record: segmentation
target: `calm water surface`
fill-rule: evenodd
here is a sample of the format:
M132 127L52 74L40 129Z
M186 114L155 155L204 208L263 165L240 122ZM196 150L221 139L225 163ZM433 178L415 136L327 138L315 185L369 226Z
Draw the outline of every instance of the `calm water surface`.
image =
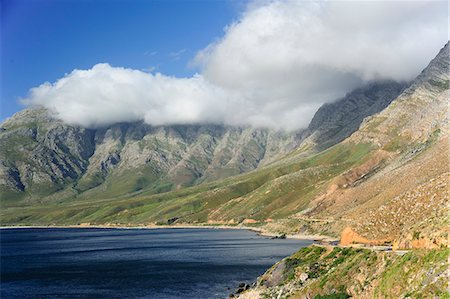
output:
M294 240L273 240L258 236L253 232L243 230L185 229L97 229L89 228L49 229L0 229L1 243L1 298L181 298L226 298L228 294L234 291L240 282L252 282L268 268L282 258L311 243L310 241Z

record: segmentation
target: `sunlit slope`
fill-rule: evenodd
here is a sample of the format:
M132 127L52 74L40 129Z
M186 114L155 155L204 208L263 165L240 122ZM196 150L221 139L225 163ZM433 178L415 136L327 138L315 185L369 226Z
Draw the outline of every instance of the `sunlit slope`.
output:
M1 219L4 224L74 224L86 222L100 224L110 223L133 224L151 224L156 222L167 223L167 220L176 217L179 222L202 222L223 220L239 222L246 218L251 218L263 220L269 217L280 218L304 209L326 181L362 162L364 158L370 151L370 146L365 144L349 144L336 146L324 152L308 158L291 158L285 163L280 162L257 171L220 181L157 195L141 195L133 198L89 199L56 202L52 200L38 206L34 205L27 207L8 208L1 211Z
M256 129L248 127L233 127L217 125L178 125L155 127L139 122L115 124L105 128L89 129L68 125L55 118L46 109L27 109L18 113L0 125L0 195L3 205L7 205L11 202L19 205L21 200L29 202L51 196L56 192L65 191L58 196L68 198L82 195L87 198L108 198L145 190L154 193L158 193L247 172L289 152L296 146L295 133L290 134L266 129Z
M430 64L418 77L410 87L384 110L364 122L359 130L341 144L371 144L372 150L363 163L327 182L327 187L316 196L304 213L294 215L281 223L271 224L273 230L280 230L292 228L326 233L338 236L345 227L349 228L365 238L376 243L388 242L403 248L420 247L437 247L448 243L448 235L449 169L449 127L448 123L449 75L449 52L448 43ZM320 218L325 221L313 221Z
M449 50L447 45L407 90L386 109L366 122L347 142L369 142L377 147L370 162L338 179L331 185L324 196L316 199L310 215L325 217L329 216L344 219L341 224L352 227L360 233L372 239L396 239L414 227L417 233L424 232L427 239L433 233L429 230L433 225L442 232L441 236L433 236L434 241L439 242L437 238L444 238L447 216L446 209L449 198L448 176L449 172L449 128L448 124L449 74Z
M276 298L281 293L284 298L394 298L448 298L447 260L449 256L449 249L419 250L413 250L402 256L392 252L379 252L367 249L320 247L312 245L301 250L279 262L258 278L256 287L248 291L242 298Z

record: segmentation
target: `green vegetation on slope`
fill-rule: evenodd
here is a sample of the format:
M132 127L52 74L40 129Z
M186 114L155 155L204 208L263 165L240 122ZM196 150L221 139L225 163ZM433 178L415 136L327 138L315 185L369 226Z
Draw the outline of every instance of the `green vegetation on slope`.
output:
M391 252L379 252L359 248L321 247L313 245L302 249L275 265L259 278L259 288L265 297L270 298L274 294L278 294L281 287L284 291L284 298L302 298L302 295L308 294L317 298L347 298L351 296L355 297L376 298L449 298L449 294L446 290L448 285L446 271L450 250L446 248L431 250L416 250L408 252L402 256ZM284 270L280 277L280 269Z
M112 223L126 225L165 223L172 218L179 218L179 222L189 223L204 222L210 219L217 220L232 220L239 222L246 218L262 220L268 217L281 218L304 209L315 194L325 186L329 180L356 165L362 163L372 150L369 144L360 144L342 143L312 157L282 160L267 167L238 176L223 180L155 195L152 191L145 191L134 195L126 194L122 197L98 198L89 196L62 200L52 200L43 205L32 201L27 207L9 207L2 210L0 216L3 225L40 225L55 224L64 225L84 223L99 224ZM116 181L103 190L106 194L114 194L117 188L138 187L138 175L132 175L128 178L124 177L124 182Z

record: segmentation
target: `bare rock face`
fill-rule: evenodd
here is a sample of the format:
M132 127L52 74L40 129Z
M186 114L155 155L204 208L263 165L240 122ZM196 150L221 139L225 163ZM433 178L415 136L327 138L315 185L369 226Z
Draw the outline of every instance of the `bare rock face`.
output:
M155 127L142 123L128 123L116 124L106 128L88 129L68 125L52 117L48 110L41 109L28 109L18 113L2 124L0 156L0 187L5 196L24 196L32 198L40 198L67 187L71 187L79 193L98 187L105 183L110 184L104 188L111 188L122 183L120 192L127 193L162 185L169 189L191 185L211 180L219 179L249 171L286 154L298 144L294 133L276 132L270 130L245 127L232 127L216 125L180 125Z
M13 117L5 121L2 125L3 130L0 134L1 145L0 150L0 171L1 175L0 186L2 192L26 191L29 195L43 196L63 188L67 183L75 180L87 170L88 160L94 151L93 134L92 130L66 125L50 116L46 110L40 109L28 109L18 113Z
M366 118L358 131L352 137L352 141L358 142L359 141L377 143L383 146L397 138L397 143L401 140L409 142L413 141L422 142L426 140L438 129L444 132L448 125L448 119L447 115L449 92L449 43L447 43L438 54L404 92L390 105L380 113Z
M308 127L302 134L302 138L311 140L320 149L324 149L340 142L357 130L365 118L381 111L387 107L409 84L404 83L400 83L393 81L383 81L379 82L374 82L350 92L344 97L333 103L323 105L316 113Z

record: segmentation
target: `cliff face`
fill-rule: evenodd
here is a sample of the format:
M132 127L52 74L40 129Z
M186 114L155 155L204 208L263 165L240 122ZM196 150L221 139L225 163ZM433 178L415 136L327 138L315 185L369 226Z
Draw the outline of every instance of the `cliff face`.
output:
M19 113L2 124L0 157L1 161L1 181L2 191L20 194L24 192L33 197L45 196L63 188L68 185L72 185L74 190L81 192L94 188L102 184L122 184L122 190L113 190L110 195L120 195L150 187L166 189L191 185L204 181L223 178L252 170L290 151L297 144L294 134L271 131L267 129L237 128L214 125L202 125L154 127L141 123L126 123L96 130L70 126L54 118L45 110L28 109Z
M0 133L0 186L5 194L2 198L21 196L25 192L34 194L38 196L44 196L57 190L67 182L75 180L81 176L88 168L90 158L95 150L94 131L68 126L51 118L45 110L23 110L2 124L2 129Z
M403 83L399 83L392 81L386 81L369 84L363 88L359 88L349 93L343 98L333 103L323 105L317 112L306 130L302 133L302 137L309 140L318 146L319 149L324 149L329 147L342 141L356 131L366 117L376 114L386 108L409 84Z
M178 125L154 127L141 123L122 123L99 129L88 129L68 125L53 117L45 109L29 109L19 112L1 125L0 138L0 190L4 199L26 198L39 199L59 192L58 197L71 197L83 194L88 197L104 198L130 194L146 190L153 194L221 179L250 171L279 159L300 146L307 144L310 151L326 148L335 144L355 131L365 117L381 110L400 93L405 85L393 82L372 83L349 94L344 98L320 108L307 130L295 132L288 132L246 127L235 127L216 125Z

